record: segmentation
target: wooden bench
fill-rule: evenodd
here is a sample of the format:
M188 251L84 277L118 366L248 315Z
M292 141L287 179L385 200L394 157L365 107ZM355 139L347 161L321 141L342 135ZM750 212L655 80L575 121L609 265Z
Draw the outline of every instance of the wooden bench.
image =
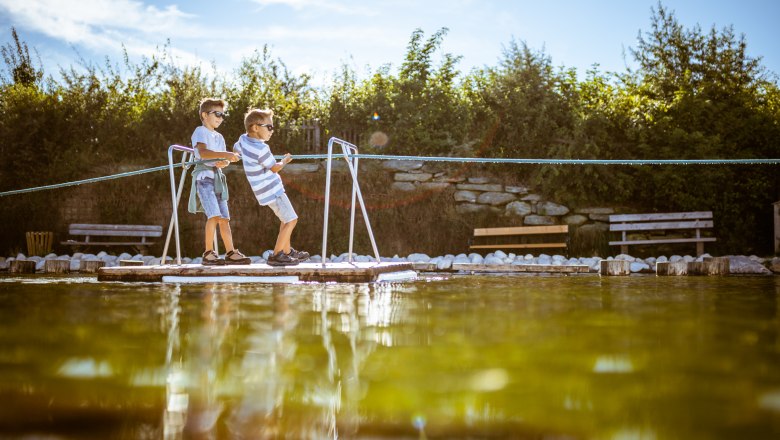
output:
M500 240L492 239L498 243L471 244L469 249L562 249L565 251L568 245L568 241L569 225L551 225L546 226L501 227L497 228L482 228L474 229L474 240L480 240L484 237L502 237ZM511 237L519 238L519 240L511 240Z
M609 220L610 224L609 229L621 233L621 240L608 242L610 246L621 246L621 254L628 254L628 245L647 245L671 243L696 243L697 256L704 253L704 243L717 241L715 237L702 237L702 230L713 228L713 215L711 211L701 211L698 212L658 213L636 214L628 214L610 215ZM683 230L693 231L692 237L668 237L665 232ZM654 233L661 233L645 238L633 238L628 234L647 232Z
M162 233L162 226L156 225L124 225L102 224L69 224L69 234L72 236L83 236L83 239L79 240L71 239L60 243L64 245L70 246L75 250L92 246L101 247L123 246L132 248L144 255L148 247L155 243L146 239L150 238L161 237Z

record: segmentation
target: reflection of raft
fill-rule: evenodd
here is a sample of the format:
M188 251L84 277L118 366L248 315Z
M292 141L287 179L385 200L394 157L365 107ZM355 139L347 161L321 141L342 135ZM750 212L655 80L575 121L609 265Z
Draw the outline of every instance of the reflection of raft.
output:
M179 282L255 282L263 283L322 282L343 282L358 283L401 280L414 278L415 274L410 263L370 263L327 263L324 268L321 263L302 263L296 266L274 267L264 264L238 265L223 266L183 265L135 266L105 267L98 270L98 281L158 282L162 281Z

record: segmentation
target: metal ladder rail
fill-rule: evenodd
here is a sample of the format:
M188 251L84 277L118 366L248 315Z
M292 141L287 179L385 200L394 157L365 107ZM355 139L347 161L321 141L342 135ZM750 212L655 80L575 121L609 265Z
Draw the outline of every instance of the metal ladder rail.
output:
M365 205L359 185L357 176L358 164L358 157L350 157L350 151L358 154L358 148L354 145L338 138L332 137L328 143L328 148L326 168L326 182L324 206L323 240L322 245L322 267L326 268L328 222L331 176L333 153L333 143L339 143L342 148L342 154L347 164L353 181L350 220L349 257L349 262L352 263L352 253L354 238L355 204L356 199L359 201L361 209L375 256L378 263L381 261L372 230Z
M174 144L169 147L168 152L169 170L171 187L172 205L172 212L171 221L169 226L161 260L162 265L166 264L166 259L172 233L175 233L176 255L175 264L181 265L180 235L179 231L178 214L178 205L180 200L183 187L186 179L188 166L185 165L181 175L179 187L177 192L175 181L175 176L173 164L173 150L183 151L182 164L188 162L190 156L194 158L194 149L189 147Z

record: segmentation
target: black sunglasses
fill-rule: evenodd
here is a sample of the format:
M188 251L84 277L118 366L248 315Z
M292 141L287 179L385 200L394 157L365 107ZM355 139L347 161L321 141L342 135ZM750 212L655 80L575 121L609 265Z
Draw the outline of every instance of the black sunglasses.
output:
M228 116L229 115L225 112L221 111L210 111L206 114L213 114L219 118L224 118Z
M274 131L274 126L271 124L262 124L258 123L254 125L257 125L262 127L266 127L269 131Z

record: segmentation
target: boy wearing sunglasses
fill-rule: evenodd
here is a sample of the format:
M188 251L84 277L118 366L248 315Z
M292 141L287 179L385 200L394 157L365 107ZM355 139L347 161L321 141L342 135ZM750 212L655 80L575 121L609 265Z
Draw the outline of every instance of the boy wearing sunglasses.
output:
M225 110L227 105L225 100L208 98L200 102L199 113L202 125L196 128L191 139L196 161L212 159L217 160L198 164L192 173L193 181L188 206L189 213L205 212L207 219L205 227L205 251L202 258L202 265L247 264L252 261L234 247L229 221L230 216L227 204L228 192L226 178L221 169L240 159L240 155L227 151L223 136L216 131L226 116ZM214 250L213 239L217 226L228 254L222 259Z
M288 266L295 265L309 258L309 253L295 250L291 246L291 235L297 223L298 217L287 196L281 179L278 173L293 159L288 152L280 162L276 162L270 149L266 143L273 135L273 110L250 109L245 115L244 122L246 131L234 145L233 150L241 154L245 173L252 189L260 205L270 207L281 222L280 228L272 255L268 258L267 263L272 266Z

